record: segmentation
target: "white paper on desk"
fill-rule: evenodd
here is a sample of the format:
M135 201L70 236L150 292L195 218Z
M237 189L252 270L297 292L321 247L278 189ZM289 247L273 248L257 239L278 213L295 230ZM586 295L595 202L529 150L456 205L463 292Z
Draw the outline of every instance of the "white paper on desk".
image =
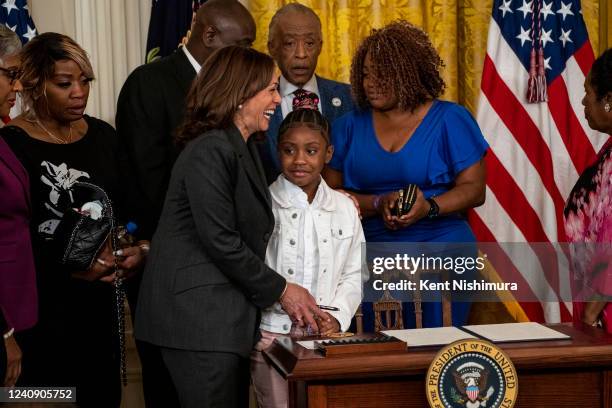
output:
M433 346L446 345L458 340L476 338L473 335L463 331L456 327L440 327L438 328L406 329L402 330L391 330L383 331L384 334L395 337L406 342L408 347L425 346Z
M310 340L311 341L297 341L298 344L303 347L307 349L314 350L316 349L316 346L314 345L314 341Z
M535 322L524 322L522 323L488 324L486 325L471 325L462 327L492 342L512 342L527 341L550 340L568 339L572 337Z

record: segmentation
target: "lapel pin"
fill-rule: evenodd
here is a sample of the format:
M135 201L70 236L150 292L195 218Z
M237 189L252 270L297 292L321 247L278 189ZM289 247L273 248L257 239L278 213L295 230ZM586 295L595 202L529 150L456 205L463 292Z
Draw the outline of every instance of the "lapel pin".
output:
M342 104L342 102L340 98L336 97L334 97L331 102L334 107L340 107Z

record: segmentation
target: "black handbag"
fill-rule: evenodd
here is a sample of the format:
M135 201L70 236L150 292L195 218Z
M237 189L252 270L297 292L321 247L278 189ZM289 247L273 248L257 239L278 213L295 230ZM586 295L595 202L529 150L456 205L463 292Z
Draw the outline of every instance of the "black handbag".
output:
M60 263L67 266L76 271L84 271L89 269L105 243L109 237L113 252L119 249L116 224L111 201L105 191L97 185L86 182L77 182L72 185L71 191L73 202L71 207L66 209L55 232L54 240L60 255ZM123 278L119 276L117 262L115 261L114 267L115 276L114 285L117 319L117 327L120 352L120 361L121 381L125 387L127 383L125 341L125 315L124 311L125 291L123 283ZM83 205L90 203L89 207L98 211L96 219L92 218L90 213L82 211Z
M72 187L71 192L75 208L70 207L65 210L61 220L54 234L54 240L58 248L61 263L75 270L84 271L91 267L98 253L115 227L115 220L113 215L112 204L105 191L97 185L86 182L76 182ZM82 205L88 203L92 203L101 208L101 213L97 219L93 219L90 215L79 211Z

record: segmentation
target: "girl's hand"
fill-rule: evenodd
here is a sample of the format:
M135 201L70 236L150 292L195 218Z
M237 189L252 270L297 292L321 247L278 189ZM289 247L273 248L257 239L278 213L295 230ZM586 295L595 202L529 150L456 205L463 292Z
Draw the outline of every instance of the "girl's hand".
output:
M340 332L340 326L338 321L331 314L324 312L327 318L328 319L317 319L317 323L320 334L325 336L330 334Z

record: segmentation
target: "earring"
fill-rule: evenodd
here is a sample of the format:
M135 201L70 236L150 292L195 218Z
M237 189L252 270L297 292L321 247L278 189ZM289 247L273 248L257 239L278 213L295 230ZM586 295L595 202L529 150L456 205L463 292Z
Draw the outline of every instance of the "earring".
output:
M607 112L610 112L612 109L610 103L606 103L604 106L604 110Z
M238 106L238 110L241 110L243 106L244 105L240 104Z

